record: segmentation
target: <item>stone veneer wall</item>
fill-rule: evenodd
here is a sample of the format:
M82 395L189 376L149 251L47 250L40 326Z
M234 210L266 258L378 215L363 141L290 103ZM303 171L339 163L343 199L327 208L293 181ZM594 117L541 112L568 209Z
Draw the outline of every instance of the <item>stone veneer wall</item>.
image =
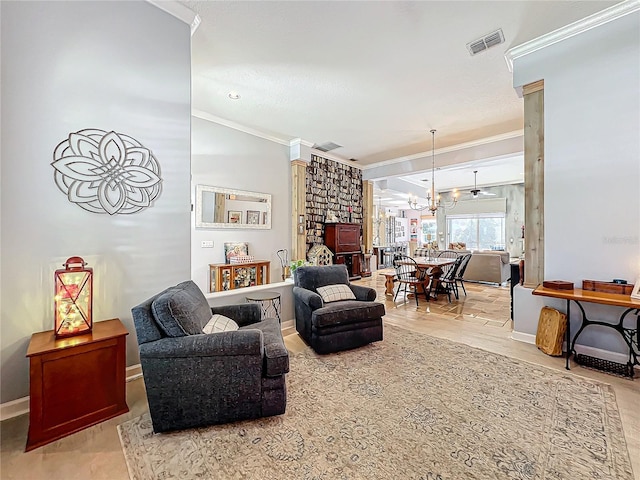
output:
M312 155L310 164L307 168L306 177L306 220L307 236L306 240L308 247L317 243L324 243L324 223L329 213L333 213L340 222L362 223L363 219L362 190L362 173L361 169L344 164L318 156ZM348 210L350 206L352 209L351 216Z

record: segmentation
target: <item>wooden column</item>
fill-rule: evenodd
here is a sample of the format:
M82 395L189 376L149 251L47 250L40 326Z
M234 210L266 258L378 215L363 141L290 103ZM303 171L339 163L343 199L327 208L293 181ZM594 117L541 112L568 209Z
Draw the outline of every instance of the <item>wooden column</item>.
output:
M524 286L533 288L542 283L544 279L544 80L539 81L523 86L524 102L524 163L525 195L525 239Z
M291 165L292 191L292 238L291 245L290 260L306 259L306 172L308 163L302 160L292 160ZM299 222L302 218L302 223Z
M373 182L369 181L362 181L362 188L363 222L363 235L364 253L371 253L373 249L373 223L372 218L374 213L373 204Z

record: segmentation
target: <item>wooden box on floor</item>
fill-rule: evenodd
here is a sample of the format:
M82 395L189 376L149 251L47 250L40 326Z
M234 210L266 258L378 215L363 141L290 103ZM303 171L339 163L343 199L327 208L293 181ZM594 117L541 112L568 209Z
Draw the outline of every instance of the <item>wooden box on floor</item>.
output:
M553 308L544 306L541 310L536 337L536 346L543 352L552 356L561 356L563 352L562 347L564 335L566 331L566 315Z

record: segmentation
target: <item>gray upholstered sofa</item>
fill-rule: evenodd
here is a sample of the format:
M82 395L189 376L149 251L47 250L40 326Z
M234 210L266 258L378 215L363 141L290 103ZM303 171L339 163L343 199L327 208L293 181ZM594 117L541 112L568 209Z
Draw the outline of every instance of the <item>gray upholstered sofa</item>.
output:
M332 265L330 266L316 266L298 267L294 273L294 285L293 290L295 310L296 329L302 338L317 352L323 354L354 348L383 339L383 331L382 318L385 314L384 305L374 301L377 293L373 288L350 284L346 265ZM343 300L326 303L316 289L331 285L347 285L354 295L356 300Z
M159 432L281 414L286 410L286 392L285 375L289 369L289 360L278 319L262 319L259 304L231 305L211 308L203 294L194 282L186 281L157 294L132 309L139 347L141 364L154 432ZM239 326L239 330L205 334L201 330L215 312L234 320Z
M502 251L478 251L473 253L464 274L464 281L488 282L501 284L510 279L510 256L508 252Z

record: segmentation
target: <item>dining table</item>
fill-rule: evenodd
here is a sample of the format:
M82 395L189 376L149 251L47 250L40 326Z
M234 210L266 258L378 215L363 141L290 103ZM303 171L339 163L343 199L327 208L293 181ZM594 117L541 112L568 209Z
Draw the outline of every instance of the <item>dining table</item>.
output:
M430 275L433 281L438 282L443 272L443 267L454 264L456 260L455 258L433 257L412 257L416 263L418 268L426 270L431 268ZM385 294L389 295L393 295L395 276L395 272L384 273L386 278L385 285ZM437 286L437 282L432 290L435 291Z

